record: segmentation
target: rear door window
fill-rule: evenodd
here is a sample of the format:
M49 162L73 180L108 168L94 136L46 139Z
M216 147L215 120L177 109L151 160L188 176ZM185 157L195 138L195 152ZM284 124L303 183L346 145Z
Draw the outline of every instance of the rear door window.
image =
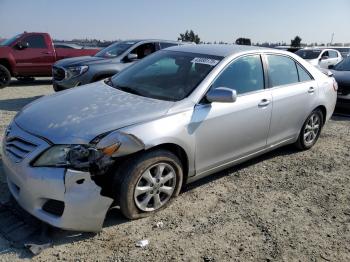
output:
M300 82L299 81L297 68L295 62L290 58L286 56L278 55L267 55L268 65L268 69L269 67L268 73L270 85L272 87L291 84Z
M338 57L338 53L336 51L330 50L328 51L329 55L329 58L337 58Z
M28 43L29 44L29 48L47 48L47 46L44 37L41 35L32 35L24 38L23 41Z

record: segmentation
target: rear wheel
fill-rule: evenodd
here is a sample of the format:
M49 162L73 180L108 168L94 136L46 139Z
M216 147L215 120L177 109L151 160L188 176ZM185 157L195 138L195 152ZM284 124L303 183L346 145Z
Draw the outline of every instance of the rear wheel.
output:
M134 219L144 217L164 208L169 205L173 197L178 196L182 183L183 175L181 163L179 159L175 155L168 151L162 150L157 150L144 153L125 163L118 173L116 179L115 188L119 188L118 195L121 211L127 218Z
M4 88L4 87L8 86L11 80L11 75L9 71L5 66L1 65L0 66L0 88Z
M299 137L296 143L297 148L304 150L310 149L317 141L321 131L323 123L323 115L320 109L316 109L310 114L304 123L299 135Z

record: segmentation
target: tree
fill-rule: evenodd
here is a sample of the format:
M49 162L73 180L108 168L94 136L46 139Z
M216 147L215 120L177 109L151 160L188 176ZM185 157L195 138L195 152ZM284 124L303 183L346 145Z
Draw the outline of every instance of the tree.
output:
M291 47L300 47L301 45L301 43L302 39L298 36L295 37L295 38L291 40Z
M251 39L247 38L244 38L240 37L242 38L238 38L235 43L238 45L251 45Z
M183 34L180 33L180 37L177 39L185 42L193 42L197 44L201 43L200 42L200 39L198 35L193 32L193 30L188 31L187 29L186 32Z

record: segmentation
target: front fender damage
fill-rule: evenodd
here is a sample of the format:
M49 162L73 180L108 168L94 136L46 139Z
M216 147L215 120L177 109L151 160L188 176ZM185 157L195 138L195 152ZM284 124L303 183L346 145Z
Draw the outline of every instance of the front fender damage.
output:
M107 212L114 201L113 197L113 193L106 194L106 191L110 191L110 187L112 183L114 172L109 172L114 166L114 164L118 165L118 158L126 156L135 153L144 149L145 145L139 139L132 135L118 132L113 132L92 142L93 146L89 148L78 147L74 149L78 155L86 154L86 161L82 161L78 158L74 158L74 150L71 159L78 159L72 163L77 170L67 168L64 180L65 186L65 192L64 197L65 207L63 215L64 220L63 224L68 224L63 228L74 230L96 232L101 230ZM117 144L118 149L112 155L107 155L103 153L103 149Z
M66 229L93 232L97 232L101 230L107 212L114 199L101 195L102 188L95 183L91 178L91 174L88 172L84 172L75 170L67 169L65 176L65 192L64 196L65 208L62 217L65 221L62 223L69 225Z

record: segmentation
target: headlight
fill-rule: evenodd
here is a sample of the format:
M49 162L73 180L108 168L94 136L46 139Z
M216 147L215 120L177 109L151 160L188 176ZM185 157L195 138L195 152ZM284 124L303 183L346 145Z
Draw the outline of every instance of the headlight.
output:
M69 77L75 77L80 75L84 73L88 70L89 67L86 65L82 66L78 66L68 67L67 70L68 68L68 73Z
M64 166L68 164L69 164L68 157L68 155L71 149L71 146L67 145L58 145L50 148L46 151L34 162L33 166Z
M119 144L114 144L105 148L97 149L91 145L57 145L52 147L47 150L34 161L33 166L36 167L59 167L84 168L88 168L93 163L101 159L105 156L109 157L117 151L119 147Z

